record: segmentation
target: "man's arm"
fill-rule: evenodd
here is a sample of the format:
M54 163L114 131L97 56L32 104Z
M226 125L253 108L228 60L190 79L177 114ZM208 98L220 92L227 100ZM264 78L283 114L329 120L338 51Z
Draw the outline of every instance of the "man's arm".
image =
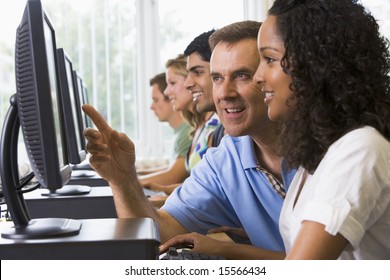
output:
M90 154L90 164L102 178L108 181L112 189L117 214L119 218L149 217L153 219L157 222L162 242L178 234L188 232L171 216L163 211L157 211L144 195L143 188L138 181L135 166L135 150L133 142L123 133L119 133L111 128L100 114L91 105L84 105L83 110L92 120L96 126L97 130L89 128L83 133L88 142L87 149Z

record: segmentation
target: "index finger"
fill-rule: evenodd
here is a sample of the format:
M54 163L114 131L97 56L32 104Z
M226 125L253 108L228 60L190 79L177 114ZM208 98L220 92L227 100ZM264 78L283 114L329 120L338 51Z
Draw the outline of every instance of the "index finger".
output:
M93 122L96 126L99 131L101 132L105 132L106 130L111 131L112 129L107 123L104 118L100 115L100 113L96 111L96 110L93 106L86 104L85 103L82 107L83 110Z

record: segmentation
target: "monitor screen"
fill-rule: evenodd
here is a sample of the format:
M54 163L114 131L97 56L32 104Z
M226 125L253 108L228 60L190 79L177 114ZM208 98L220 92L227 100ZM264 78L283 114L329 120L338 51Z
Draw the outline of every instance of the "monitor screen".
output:
M64 124L58 80L55 35L54 29L49 19L43 10L40 0L28 0L22 19L16 33L15 55L16 93L14 103L11 98L11 105L5 121L1 139L1 164L0 168L5 198L15 226L1 233L2 238L19 239L26 239L47 238L72 235L79 233L81 226L79 221L59 218L37 219L31 220L22 195L16 188L19 184L17 169L14 164L17 160L17 140L20 126L32 170L40 185L52 192L62 188L69 181L72 169L68 162Z
M86 159L85 145L83 139L82 130L81 110L78 94L77 96L74 88L73 69L71 59L62 48L58 49L57 48L58 70L61 92L61 97L64 116L64 122L67 138L67 143L69 162L73 164L78 164Z

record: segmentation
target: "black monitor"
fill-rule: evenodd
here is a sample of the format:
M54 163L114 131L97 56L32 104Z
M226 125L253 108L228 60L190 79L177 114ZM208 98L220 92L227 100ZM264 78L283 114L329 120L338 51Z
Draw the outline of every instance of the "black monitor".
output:
M83 95L82 93L83 99L83 104L89 104L89 96L88 90L84 83L83 84ZM86 128L88 127L92 127L93 125L91 120L84 112L84 124Z
M73 71L73 75L75 83L75 91L76 91L79 98L79 104L80 108L81 108L83 104L87 104L89 103L88 96L87 88L85 86L81 77L77 71ZM87 128L92 126L91 120L89 118L81 109L81 114L80 116L82 121L81 123L81 127L83 131Z
M15 65L17 93L11 98L11 105L5 120L1 137L0 154L0 169L4 195L14 226L1 234L3 238L20 239L32 239L74 235L79 233L81 226L81 222L75 220L59 218L31 219L24 201L23 194L17 191L17 187L20 183L18 172L17 151L19 127L21 127L28 157L34 174L41 186L52 192L62 188L70 179L72 169L68 162L65 130L63 126L63 119L57 73L55 31L49 19L43 10L40 0L28 0L24 12L21 22L17 30L15 50Z
M72 63L70 58L62 48L57 49L58 72L64 121L64 127L67 135L66 139L69 162L72 164L72 177L79 177L84 174L90 177L95 175L94 171L92 175L87 172L80 173L76 166L86 159L86 150L85 139L83 135L83 129L82 109L80 103L79 96L76 89L76 82L74 79ZM67 185L67 186L56 192L43 193L43 195L55 196L74 195L80 195L90 193L91 187L84 185L71 185Z
M79 108L80 108L79 113L80 126L81 130L81 135L83 135L84 130L89 127L92 127L92 123L90 119L81 109L83 104L89 104L88 98L88 94L87 89L83 82L81 77L75 69L73 72L74 90L76 92L78 104ZM96 176L96 173L87 161L73 166L73 177L91 177ZM86 144L86 139L82 136L82 142L85 148Z
M82 134L83 131L81 109L79 97L74 88L74 80L72 63L70 58L62 47L61 49L57 49L58 69L59 79L61 91L61 97L64 114L65 128L67 136L67 143L69 162L73 164L78 164L85 160L86 155L84 138Z

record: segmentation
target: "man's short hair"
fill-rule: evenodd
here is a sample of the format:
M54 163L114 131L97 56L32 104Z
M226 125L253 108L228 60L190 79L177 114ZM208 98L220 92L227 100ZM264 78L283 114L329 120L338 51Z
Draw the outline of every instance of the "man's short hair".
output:
M230 45L245 39L257 39L258 34L260 26L261 26L261 22L254 21L250 20L243 21L237 22L227 25L216 31L211 35L209 39L209 44L212 51L218 43L222 42L227 43Z
M215 32L215 28L211 30L203 33L196 37L187 47L184 52L184 54L186 57L190 55L195 52L197 52L204 61L210 61L211 53L210 44L209 46L208 40L209 42L209 37Z

